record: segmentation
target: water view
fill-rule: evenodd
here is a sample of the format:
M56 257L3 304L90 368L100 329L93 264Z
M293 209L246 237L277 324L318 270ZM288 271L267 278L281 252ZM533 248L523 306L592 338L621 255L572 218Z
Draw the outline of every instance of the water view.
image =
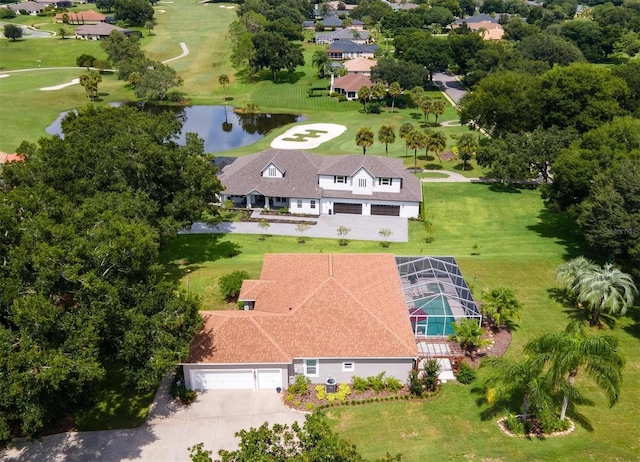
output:
M183 122L183 128L177 140L178 144L185 144L186 140L185 134L189 132L198 134L204 141L204 152L219 152L251 144L259 140L272 130L302 120L301 116L290 114L247 113L236 113L231 106L199 106L181 107L161 106L145 104L146 105L137 105L155 115L163 111L173 111ZM62 112L53 123L46 128L46 132L52 135L61 134L61 123L67 112Z

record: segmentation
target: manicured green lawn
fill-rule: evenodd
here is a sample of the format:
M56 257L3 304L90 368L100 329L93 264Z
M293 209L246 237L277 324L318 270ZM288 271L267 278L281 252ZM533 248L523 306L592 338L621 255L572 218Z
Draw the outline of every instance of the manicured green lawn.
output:
M433 223L433 243L425 243L425 231L420 222L410 222L410 243L395 243L383 250L377 242L353 241L346 247L340 247L334 239L309 239L305 245L296 244L296 237L269 237L262 243L257 236L237 235L211 236L180 236L164 253L168 276L187 281L187 268L191 294L202 295L205 309L228 309L218 295L217 278L239 268L248 271L252 277L259 277L264 252L390 252L400 255L454 255L477 298L483 288L506 285L514 288L524 305L520 327L514 334L508 356L518 356L526 340L543 333L564 329L567 319L560 306L550 298L549 290L554 287L554 269L564 260L584 252L582 240L576 226L566 218L546 212L538 191L525 189L502 192L494 186L482 184L427 183L424 187L427 218ZM579 426L573 435L544 441L508 438L500 432L494 422L499 416L486 417L482 413L486 406L478 403L481 397L472 387L448 384L441 395L426 403L395 403L333 409L328 414L336 430L353 441L366 457L382 457L386 452L403 453L403 461L446 460L636 460L640 454L640 404L637 399L637 391L640 387L640 313L635 309L635 321L628 317L622 319L612 333L619 338L621 349L627 360L621 397L615 408L609 409L601 393L589 382L579 378L579 384L584 394L595 402L595 407L578 406L577 410L589 424ZM472 257L473 245L480 244L480 255Z

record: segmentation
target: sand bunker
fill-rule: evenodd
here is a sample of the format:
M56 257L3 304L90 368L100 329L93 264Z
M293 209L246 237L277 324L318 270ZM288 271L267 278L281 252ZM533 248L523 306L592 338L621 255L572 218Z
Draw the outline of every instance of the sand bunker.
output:
M39 89L42 91L51 91L63 89L63 88L74 85L79 83L79 78L74 78L71 82L55 86L49 87L45 87Z
M0 78L6 78L10 76L9 74L2 74L1 73Z
M346 127L338 124L321 123L298 125L289 129L283 134L274 139L270 146L277 149L286 149L290 150L303 149L312 149L318 147L323 143L332 139L340 135L346 131Z

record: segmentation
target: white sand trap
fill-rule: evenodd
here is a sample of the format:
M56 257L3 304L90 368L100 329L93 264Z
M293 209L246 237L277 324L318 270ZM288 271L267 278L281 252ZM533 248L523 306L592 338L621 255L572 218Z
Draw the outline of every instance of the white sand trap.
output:
M166 13L166 10L160 9L155 11L159 12L157 13Z
M10 76L9 74L2 74L1 73L0 78L6 78Z
M283 134L274 139L270 146L277 149L285 149L289 150L302 149L312 149L318 147L323 143L332 139L340 135L346 131L346 127L338 124L321 123L298 125L288 130Z
M79 83L79 78L74 78L71 82L55 86L49 87L45 87L39 89L42 91L51 91L63 89L63 88L74 85Z

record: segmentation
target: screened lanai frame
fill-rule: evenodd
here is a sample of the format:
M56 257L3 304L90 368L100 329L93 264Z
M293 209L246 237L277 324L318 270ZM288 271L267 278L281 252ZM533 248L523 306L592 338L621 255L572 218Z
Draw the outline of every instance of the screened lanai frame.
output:
M454 257L448 256L441 257L423 256L395 256L397 267L412 328L416 338L429 338L448 337L453 331L453 323L465 318L477 320L479 326L482 320L482 315L460 270Z

